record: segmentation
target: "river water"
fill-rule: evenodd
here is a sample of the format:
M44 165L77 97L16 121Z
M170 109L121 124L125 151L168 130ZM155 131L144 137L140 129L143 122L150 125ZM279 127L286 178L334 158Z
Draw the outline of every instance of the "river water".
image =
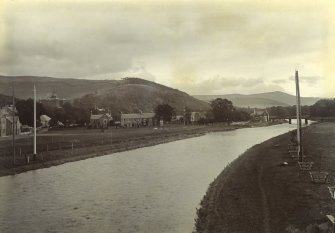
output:
M93 232L118 232L129 233L133 232L154 233L183 233L192 232L196 215L196 208L206 191L208 186L227 164L236 158L248 148L263 141L293 129L294 125L283 124L269 127L241 129L227 132L211 133L203 136L115 154L69 163L54 167L32 171L12 176L0 177L0 232L26 233L51 232L76 232L80 233Z

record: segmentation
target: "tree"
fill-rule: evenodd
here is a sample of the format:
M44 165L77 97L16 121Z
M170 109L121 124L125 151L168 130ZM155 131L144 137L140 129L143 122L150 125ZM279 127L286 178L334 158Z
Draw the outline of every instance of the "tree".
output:
M250 114L247 112L243 110L239 109L234 111L233 110L232 119L234 121L246 121L250 120Z
M32 98L25 100L18 100L15 105L18 112L18 114L20 121L23 125L26 125L33 126L34 118L34 103ZM44 107L41 103L36 103L36 108L37 122L39 119L40 115L46 114L46 111Z
M321 117L334 117L335 115L335 99L324 99L317 101L315 104L310 107L310 112L312 116Z
M210 103L214 117L214 120L217 122L231 122L234 109L232 102L226 99L218 98L216 99L211 101Z
M156 116L158 119L159 120L163 120L167 122L171 121L172 117L175 116L175 109L168 104L161 104L156 106L155 111Z

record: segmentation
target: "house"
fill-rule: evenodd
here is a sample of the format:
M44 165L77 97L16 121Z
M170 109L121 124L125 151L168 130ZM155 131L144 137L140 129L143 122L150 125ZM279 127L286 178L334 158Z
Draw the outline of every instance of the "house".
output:
M57 93L53 93L46 99L40 100L41 103L47 106L55 107L60 108L63 106L66 101L67 100L63 98L61 99L55 94Z
M206 113L204 112L191 112L190 117L190 121L192 124L196 123L201 119L205 119L206 117Z
M22 134L21 133L21 124L19 120L19 117L15 115L17 112L16 108L12 106L5 106L0 109L0 137L12 135L13 134L13 123L14 124L14 131L16 135ZM13 119L13 113L14 115L14 119ZM13 122L13 120L14 120L14 123Z
M42 127L47 128L50 126L49 123L51 119L49 116L45 115L41 115L40 117L40 121L42 125Z
M113 119L111 115L107 113L99 114L92 114L91 112L89 127L92 128L99 128L101 129L108 128L109 124L110 126L110 121L114 120Z
M124 127L134 127L147 126L151 126L155 125L155 113L137 113L125 114L121 113L121 126Z
M13 133L13 117L11 116L7 116L6 119L6 135L12 135ZM20 135L21 133L21 124L19 120L19 118L18 116L14 116L14 129L15 135Z
M174 123L183 123L184 121L184 116L182 115L176 115L176 116L172 118L171 122Z
M254 121L265 122L269 122L270 118L270 116L267 110L266 109L264 110L258 110L254 109L254 112L250 114L251 120Z
M6 118L4 114L3 115L2 111L0 111L0 137L6 136Z

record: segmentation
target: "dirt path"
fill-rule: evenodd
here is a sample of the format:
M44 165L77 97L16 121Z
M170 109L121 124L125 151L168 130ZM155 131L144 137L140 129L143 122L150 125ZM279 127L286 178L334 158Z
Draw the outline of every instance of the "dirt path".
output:
M258 185L261 195L262 202L263 218L264 233L270 233L269 215L268 203L268 199L264 188L263 185L262 179L263 173L263 166L261 166L258 172Z
M327 186L334 186L335 162L334 158L335 150L335 123L329 122L312 125L304 130L304 146L308 161L313 161L316 169L320 167L329 174L330 180L328 184L315 184L311 182L309 176L300 176L296 162L288 157L287 150L290 134L285 134L274 138L255 146L247 151L236 160L218 176L208 190L201 203L196 224L196 233L213 232L245 232L256 233L263 232L267 233L300 232L326 232L328 221L326 215L334 212L334 200L329 194ZM287 162L287 166L282 166L283 161ZM218 191L221 195L216 198ZM323 156L320 161L320 152Z

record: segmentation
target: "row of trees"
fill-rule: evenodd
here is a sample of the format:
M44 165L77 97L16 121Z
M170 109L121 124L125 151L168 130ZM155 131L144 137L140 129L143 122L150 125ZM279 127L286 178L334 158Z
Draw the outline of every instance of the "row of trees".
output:
M57 125L58 120L59 121L66 125L73 124L85 125L89 123L90 113L93 109L88 108L94 106L83 106L78 103L77 104L65 103L62 108L58 108L50 106L45 106L40 103L37 103L37 116L44 115L48 115L52 119L50 123L51 126ZM213 122L221 122L244 121L250 120L250 112L246 109L239 109L235 108L230 100L218 98L210 102L211 109L206 112L204 118L200 120L200 123ZM318 117L335 117L335 99L323 99L310 106L302 106L302 115L308 115ZM28 99L26 100L16 100L16 106L21 123L25 125L33 125L33 99ZM176 110L168 104L159 104L155 109L155 113L158 120L163 120L166 122L170 122L176 114ZM288 106L286 107L279 106L267 108L271 116L285 117L296 115L296 110L295 106ZM184 121L190 122L191 110L186 107L183 114Z
M245 121L250 120L250 112L246 109L239 109L235 108L230 100L218 98L210 102L211 109L206 112L204 119L201 119L201 122L224 122L241 121ZM323 117L335 117L335 99L323 99L318 101L312 106L302 106L301 109L302 115L306 116ZM295 116L296 112L296 106L275 106L268 108L268 111L271 116L286 117ZM155 111L157 116L165 121L170 121L175 114L175 110L167 104L157 106ZM185 107L184 115L184 119L188 122L190 118L191 110Z
M304 115L315 117L335 117L335 99L323 99L316 102L316 103L311 106L302 106L301 109L302 115L306 116ZM288 107L276 106L278 107L273 107L269 108L269 114L273 116L284 117L295 116L296 112L296 106L286 106Z
M324 100L320 100L310 107L310 114L311 116L320 117L335 117L335 99L322 99Z
M198 123L221 122L244 121L250 120L250 114L242 109L237 109L233 106L232 101L225 99L218 98L210 102L211 109L204 114L202 118L200 118ZM172 118L177 114L174 108L167 104L159 104L155 109L155 113L158 120L163 120L168 122L172 120ZM190 123L191 113L191 109L185 107L183 115L183 119L186 123Z
M50 126L56 126L58 121L66 125L75 124L84 125L88 123L90 115L89 109L82 108L76 107L69 103L65 103L62 108L60 108L49 106L45 106L40 103L36 103L36 108L37 118L41 115L48 115L51 119ZM29 99L25 100L19 100L16 102L16 106L18 113L19 118L22 124L32 126L33 124L33 99Z

